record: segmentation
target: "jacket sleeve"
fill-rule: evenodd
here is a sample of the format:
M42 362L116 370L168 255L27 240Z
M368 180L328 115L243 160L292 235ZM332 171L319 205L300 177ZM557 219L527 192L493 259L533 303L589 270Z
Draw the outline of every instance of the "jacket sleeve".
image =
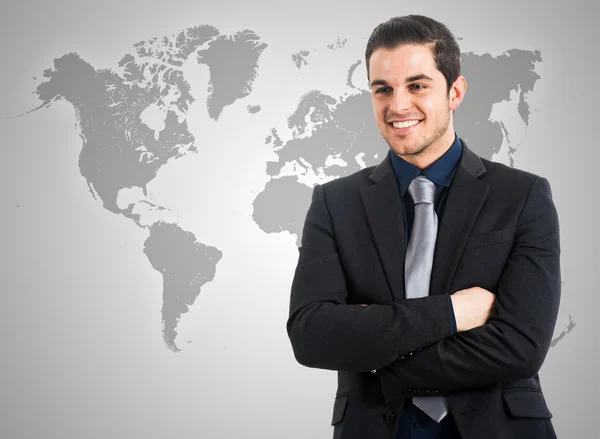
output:
M560 248L558 215L552 200L550 185L544 177L538 177L531 186L517 223L514 243L497 286L495 305L486 324L441 340L408 355L380 371L382 390L387 402L408 396L415 389L444 394L532 377L539 371L549 349L559 309L561 285L560 272Z
M326 369L365 372L381 368L394 362L401 356L451 335L451 312L448 295L436 295L386 304L349 304L345 273L340 260L333 221L327 206L325 190L320 184L313 189L312 200L306 216L299 254L299 258L292 284L287 332L297 361L305 366Z

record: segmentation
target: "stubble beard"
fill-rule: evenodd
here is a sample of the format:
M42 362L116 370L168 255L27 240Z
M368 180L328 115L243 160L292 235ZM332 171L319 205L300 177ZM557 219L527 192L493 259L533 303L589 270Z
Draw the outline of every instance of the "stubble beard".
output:
M441 117L436 125L436 129L429 135L424 135L420 138L412 145L404 148L401 152L395 148L390 140L390 138L384 135L384 139L392 151L397 155L418 156L428 150L431 145L442 137L447 132L450 122L450 111L448 111L445 117Z

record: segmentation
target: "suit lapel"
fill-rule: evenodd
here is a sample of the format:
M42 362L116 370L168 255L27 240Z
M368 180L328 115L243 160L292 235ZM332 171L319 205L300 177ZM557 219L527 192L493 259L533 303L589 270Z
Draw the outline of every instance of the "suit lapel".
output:
M405 299L404 274L404 257L405 253L403 211L395 174L388 153L385 159L374 169L369 178L376 183L360 190L371 230L388 282L394 301Z
M463 152L455 174L450 185L444 210L438 231L430 285L430 294L447 294L464 247L489 190L489 186L476 179L486 171L479 157L467 147L466 143L461 139L463 146Z
M430 294L442 294L447 293L464 246L490 188L476 178L486 171L480 158L468 148L462 138L463 152L449 190L443 215L439 227L433 264L430 290ZM404 260L405 254L403 211L395 174L388 154L384 160L376 167L369 177L375 183L360 190L370 228L388 281L393 301L405 300Z

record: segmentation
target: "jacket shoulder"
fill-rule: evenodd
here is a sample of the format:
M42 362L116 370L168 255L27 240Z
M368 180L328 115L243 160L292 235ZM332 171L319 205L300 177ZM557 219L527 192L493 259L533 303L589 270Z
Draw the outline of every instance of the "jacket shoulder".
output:
M369 177L376 167L376 165L359 170L352 174L334 179L322 184L321 185L326 192L352 192L368 186L370 181Z
M536 180L544 177L540 175L521 169L508 166L506 164L489 160L484 158L481 158L482 163L486 169L485 178L494 182L508 183L512 186L521 186L523 185L529 187Z

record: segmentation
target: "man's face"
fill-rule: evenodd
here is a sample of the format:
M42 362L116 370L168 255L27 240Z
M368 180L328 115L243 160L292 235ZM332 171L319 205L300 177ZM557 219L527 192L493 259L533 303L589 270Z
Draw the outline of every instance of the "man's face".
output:
M383 137L393 151L407 160L413 162L424 156L433 155L450 147L454 139L454 130L451 121L451 111L457 107L455 90L451 90L449 97L444 76L436 67L430 45L403 44L393 49L379 48L374 51L370 59L370 76L373 108L376 122ZM396 128L392 122L402 122Z

